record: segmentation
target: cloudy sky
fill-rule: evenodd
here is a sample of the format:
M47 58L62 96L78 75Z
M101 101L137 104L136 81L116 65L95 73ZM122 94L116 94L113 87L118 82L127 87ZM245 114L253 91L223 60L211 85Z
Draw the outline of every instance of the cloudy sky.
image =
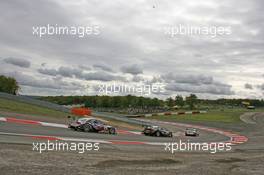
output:
M163 98L171 95L196 93L199 97L213 99L222 97L229 98L264 98L264 93L264 0L258 0L162 0L117 0L113 1L105 0L82 0L78 1L72 0L19 0L5 1L1 0L0 5L0 74L11 76L16 78L21 86L21 94L34 95L88 95L97 94L97 88L98 84L124 83L129 85L163 83L166 91L162 93L156 93L152 95ZM83 26L96 28L98 31L83 37L75 35L47 35L40 37L33 32L33 28L47 25L73 27ZM228 34L220 34L214 37L210 35L198 34L177 34L173 36L168 34L165 29L177 27L181 25L202 28L222 27L230 30Z

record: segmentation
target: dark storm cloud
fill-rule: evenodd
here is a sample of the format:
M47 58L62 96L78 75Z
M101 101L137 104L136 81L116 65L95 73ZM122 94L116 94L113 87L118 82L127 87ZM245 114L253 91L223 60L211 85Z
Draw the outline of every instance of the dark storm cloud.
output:
M29 68L31 64L28 60L20 58L8 57L10 58L7 58L3 59L3 61L9 64L10 64L21 67L25 68Z
M251 89L252 91L253 87L252 84L247 83L244 85L245 89Z
M100 71L96 72L86 73L82 74L82 78L86 80L91 80L106 81L125 81L126 79L124 77L120 76L113 75L105 72L101 72Z
M159 76L156 76L152 77L152 78L150 82L151 83L159 83L163 82L163 79Z
M107 66L108 65L94 64L93 67L96 68L100 69L104 71L110 72L114 72L111 67Z
M232 91L232 87L233 86L215 81L214 81L213 77L209 76L201 75L180 75L172 73L167 73L169 74L162 75L161 78L166 84L167 82L166 89L170 91L180 92L201 93L205 93L219 95L232 95L235 93Z
M11 72L4 74L11 77L13 77L18 81L19 85L33 87L41 88L58 89L76 90L84 88L84 86L78 83L72 82L67 82L60 78L37 78L33 77L33 76L18 72Z
M259 89L264 90L264 83L262 84L257 86Z
M125 77L117 75L114 75L107 72L102 71L98 71L90 72L87 73L82 70L77 68L67 67L59 67L57 70L55 69L42 68L38 69L38 72L42 74L53 76L57 76L58 75L64 77L72 78L76 78L82 80L89 80L106 81L125 81L126 79Z
M58 73L59 72L55 69L41 68L37 70L39 71L38 72L42 74L53 76L56 76Z
M206 85L204 84L196 86L191 84L183 84L175 83L171 83L166 86L166 90L168 90L177 92L181 92L198 93L206 93L216 95L234 95L234 93L231 89L231 86L223 84L214 84Z
M92 69L90 67L83 65L79 65L78 67L83 70L90 71Z
M141 74L143 73L143 69L140 65L134 64L130 65L126 65L121 67L121 71L124 73L128 73L134 75Z
M67 67L62 66L62 68L61 66L58 70L58 74L64 77L74 77L74 76L78 78L78 77L82 77L82 73L84 73L79 69Z
M212 84L213 82L213 78L209 76L201 75L182 75L170 73L163 75L160 77L166 81L164 82L173 82L187 84L198 84L196 85L203 84Z
M134 75L132 79L133 82L139 82L144 81L144 78L143 77L138 75Z
M82 72L83 74L82 70L74 68L62 66L61 68L60 66L58 70L55 69L43 68L38 69L38 71L39 73L53 76L60 75L64 77L71 77L69 78L75 77L79 78L82 77Z

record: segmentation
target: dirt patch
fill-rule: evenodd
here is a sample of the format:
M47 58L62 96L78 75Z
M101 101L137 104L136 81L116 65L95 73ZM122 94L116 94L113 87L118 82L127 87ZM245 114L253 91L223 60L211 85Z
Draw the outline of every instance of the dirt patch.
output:
M235 158L227 158L225 159L219 159L215 160L216 162L221 163L232 163L241 162L245 162L246 160L245 159Z
M58 152L54 151L50 152L46 152L42 154L32 151L31 145L0 144L0 166L1 172L7 175L19 174L24 175L33 175L42 174L46 175L51 174L55 174L72 175L70 174L83 175L89 174L130 175L140 174L149 175L163 174L170 175L180 174L193 175L225 175L229 174L236 175L244 175L253 174L262 175L264 170L262 164L264 156L264 152L244 153L208 154L200 154L183 153L175 155L169 155L164 153L152 152L147 151L149 148L143 153L137 149L131 150L131 147L120 147L120 150L114 147L107 147L104 151L96 152L91 152L83 154L77 154L74 152Z
M160 165L177 164L181 164L182 162L183 161L168 159L161 159L157 160L110 160L102 161L96 164L95 167L106 167L123 166L127 166L134 165L132 166L139 165L156 165Z

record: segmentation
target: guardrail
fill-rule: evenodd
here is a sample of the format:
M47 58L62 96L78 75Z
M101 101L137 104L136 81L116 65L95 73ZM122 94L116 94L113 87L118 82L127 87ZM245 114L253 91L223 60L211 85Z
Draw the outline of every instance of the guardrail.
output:
M207 113L207 111L185 111L183 112L169 112L159 113L145 114L141 115L144 117L158 116L171 115L179 115L194 114L200 114Z
M141 126L146 125L153 125L149 122L141 121L130 118L128 118L122 115L116 114L112 114L100 112L93 112L92 114L94 115L92 116L103 117L116 120L121 121L132 124L141 125Z

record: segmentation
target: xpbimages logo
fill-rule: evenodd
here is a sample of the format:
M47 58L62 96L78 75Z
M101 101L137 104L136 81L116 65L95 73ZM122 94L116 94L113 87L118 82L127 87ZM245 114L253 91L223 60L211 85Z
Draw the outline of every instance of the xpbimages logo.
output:
M98 90L99 94L107 95L111 95L116 94L114 95L123 94L135 94L143 96L147 96L152 94L153 93L164 93L165 91L165 85L161 83L148 84L144 84L128 85L121 83L122 84L114 83L112 84L101 84L98 86Z
M231 143L218 142L206 143L199 143L191 142L188 140L187 142L183 142L181 139L179 142L169 143L165 143L165 147L164 150L172 153L172 154L178 151L198 151L209 152L213 154L218 152L227 151L231 151L232 147L231 148Z
M96 25L86 26L59 26L58 24L52 25L48 24L45 26L33 26L32 29L32 34L41 38L45 36L60 35L66 35L77 36L78 38L82 38L86 37L90 35L98 35L101 33L100 28L100 27Z
M33 142L32 145L32 150L41 153L45 151L76 151L79 153L83 153L86 151L98 151L99 149L99 143L77 142L58 142L57 140L52 142L50 142L49 140L46 142Z
M231 35L232 33L231 27L229 26L200 26L186 25L180 24L178 25L172 26L168 26L164 27L164 33L169 36L172 37L181 36L179 35L192 36L209 36L213 38L220 36Z

